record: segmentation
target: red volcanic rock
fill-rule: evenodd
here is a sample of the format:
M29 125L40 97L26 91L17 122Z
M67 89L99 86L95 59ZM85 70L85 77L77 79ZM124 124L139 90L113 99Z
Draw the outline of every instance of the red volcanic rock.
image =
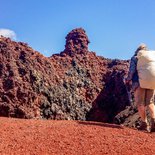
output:
M129 65L128 61L106 59L106 58L98 56L93 52L88 51L88 45L89 41L85 32L82 28L71 30L71 32L66 36L66 41L65 50L59 54L55 54L48 58L45 57L24 43L11 41L10 39L2 37L0 39L0 116L27 118L65 119L70 120L91 120L108 122L112 122L115 116L129 105L129 101L123 79L127 73Z
M40 115L40 108L39 108L43 94L42 95L42 90L45 85L51 88L55 80L52 79L56 78L54 70L55 70L52 64L49 59L45 57L31 48L27 46L27 44L19 42L19 43L12 41L7 38L1 37L0 40L0 115L3 116L17 117L26 118L31 118L36 117L37 113ZM52 75L46 78L46 74ZM47 68L48 70L44 69Z
M66 43L64 52L60 53L62 54L66 54L70 56L74 56L76 54L86 54L88 51L88 45L89 41L84 29L80 28L76 29L75 29L70 32L66 37Z
M124 77L127 73L127 69L128 63L124 61L124 63L122 60L122 62L118 60L113 60L109 65L110 68L107 69L107 73L105 76L104 83L105 81L104 87L101 92L100 92L96 98L93 103L93 105L89 113L88 114L88 120L98 121L109 122L113 122L114 116L116 116L118 113L126 108L126 106L130 106L130 100L129 100L127 92L126 87L123 81Z

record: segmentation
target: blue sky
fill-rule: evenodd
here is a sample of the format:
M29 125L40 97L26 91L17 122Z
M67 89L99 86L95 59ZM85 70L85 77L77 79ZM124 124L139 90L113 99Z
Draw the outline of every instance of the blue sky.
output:
M16 35L17 41L21 41L26 42L33 48L41 53L46 56L50 56L53 54L63 51L65 43L65 37L72 29L76 28L81 27L85 29L90 41L89 48L90 51L95 51L99 56L103 56L108 58L129 59L132 55L134 51L140 43L146 43L150 49L155 49L155 0L79 0L77 1L69 0L5 0L0 0L0 29L8 29L14 31Z

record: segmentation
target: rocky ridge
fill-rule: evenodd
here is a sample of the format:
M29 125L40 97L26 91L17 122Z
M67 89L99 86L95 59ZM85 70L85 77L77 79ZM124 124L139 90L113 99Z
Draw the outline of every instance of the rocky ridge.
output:
M95 53L88 50L89 39L82 27L71 31L66 37L66 43L64 51L60 52L59 54L55 54L48 58L34 50L25 43L12 41L8 38L1 37L0 40L0 116L23 118L57 119L76 120L90 120L108 122L113 122L116 115L130 105L130 103L126 89L123 80L127 73L129 65L129 61L121 60L113 60L98 56Z

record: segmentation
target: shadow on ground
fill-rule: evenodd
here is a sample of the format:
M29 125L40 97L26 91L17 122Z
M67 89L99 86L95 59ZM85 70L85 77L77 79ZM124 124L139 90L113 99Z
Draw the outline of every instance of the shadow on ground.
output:
M79 124L86 125L90 125L101 126L105 127L114 128L123 129L123 126L118 125L114 124L111 124L99 122L95 122L85 121L86 122L82 121L78 121Z

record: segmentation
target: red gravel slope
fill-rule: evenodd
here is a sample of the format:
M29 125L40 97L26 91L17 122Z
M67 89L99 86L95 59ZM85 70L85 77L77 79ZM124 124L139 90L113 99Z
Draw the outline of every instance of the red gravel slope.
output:
M101 155L105 154L114 155L132 155L130 154L139 155L148 155L155 154L155 143L154 141L155 137L154 133L150 134L123 127L116 125L107 124L94 122L66 121L40 120L30 120L7 118L0 118L0 134L1 132L0 141L0 154L16 154L21 155L25 154L40 155L93 155Z

